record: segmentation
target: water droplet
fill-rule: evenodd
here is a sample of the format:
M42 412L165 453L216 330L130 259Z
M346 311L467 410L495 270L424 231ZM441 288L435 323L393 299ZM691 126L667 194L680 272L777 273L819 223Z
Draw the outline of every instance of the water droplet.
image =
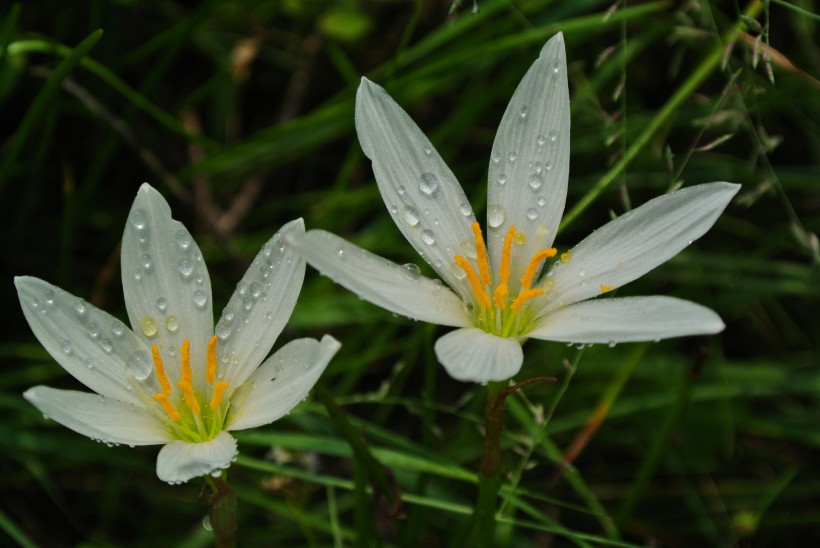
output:
M232 331L232 327L230 323L222 319L217 324L215 328L215 333L219 338L223 340L227 339L230 335Z
M529 179L528 184L533 191L539 190L543 184L543 177L537 173L532 173Z
M235 312L230 308L226 307L223 312L223 318L225 318L229 322L234 320L235 316Z
M536 161L532 163L531 162L530 168L534 169L535 173L541 173L543 169L543 165L540 161Z
M195 276L195 282L200 285L203 284L204 280L204 275L200 273Z
M421 277L421 271L418 265L412 263L408 263L401 266L404 276L412 281L419 281Z
M198 289L193 292L192 296L192 300L195 306L200 309L204 308L208 301L208 296L204 290Z
M546 137L543 135L541 135L539 134L536 139L537 144L539 147L544 145L546 141Z
M425 154L427 155L431 155L432 153L432 147L429 145L425 145L423 149Z
M519 116L521 120L525 120L527 116L528 110L528 106L524 105L520 108L519 112Z
M514 152L510 152L508 156L508 160L510 163L514 163L516 160L518 156L516 152L512 151Z
M265 322L269 322L272 321L273 317L273 312L269 311L267 312L266 312L264 316L264 320Z
M254 304L254 300L249 297L245 297L242 302L243 307L246 311L250 311L253 308Z
M137 350L130 354L127 360L127 365L134 373L135 377L139 380L145 379L150 373L153 367L152 364L152 360L146 352L142 350Z
M404 186L400 185L397 187L397 191L399 195L404 195L406 192L406 190Z
M190 259L186 258L182 258L178 261L177 268L183 279L188 279L193 274L194 270L194 264Z
M570 249L560 255L560 260L562 263L566 263L572 260L572 253Z
M430 196L434 196L439 186L438 179L436 175L432 173L427 172L421 174L421 179L419 185L419 190L424 194Z
M93 370L95 368L96 364L91 358L85 358L84 362L86 366L89 370Z
M545 161L544 167L545 171L551 171L551 170L553 166L551 162L547 161L546 163Z
M43 295L45 300L48 305L53 305L54 303L54 291L51 289L46 289Z
M557 140L558 136L558 131L553 129L548 132L548 137L551 142L555 142Z
M538 205L543 207L546 203L547 199L543 196L539 196L537 199L537 203Z
M581 269L578 271L578 275L581 277L584 277L586 275L586 271L585 269Z
M149 316L144 316L140 321L140 328L143 334L147 337L152 337L156 335L158 329L158 325L156 321L153 317Z
M162 297L158 297L156 303L157 308L160 313L164 313L167 309L168 304L166 299Z
M110 340L106 338L104 338L100 340L100 346L106 354L107 353L111 353L113 349L113 346Z
M132 211L129 217L129 222L138 230L143 230L146 226L147 220L147 216L144 210L140 209L135 209L137 210Z
M168 315L165 320L165 325L167 330L171 333L176 333L180 326L178 318L174 315Z
M395 216L398 212L398 207L394 205L391 205L389 209L391 214Z
M254 299L258 299L261 296L262 292L262 287L259 283L255 282L252 282L249 287L249 290L251 295Z
M559 59L555 58L554 60L553 58L553 73L557 74L558 73L560 72L560 68L561 64Z
M191 238L187 231L183 229L179 229L175 234L175 238L179 247L183 250L187 250L191 244Z
M339 248L337 251L337 256L341 258L345 257L344 256L344 250L343 248Z
M71 342L67 340L63 340L60 345L60 348L62 352L68 355L72 354L72 346Z
M527 239L526 235L522 232L520 232L516 231L513 236L513 241L516 245L521 246L525 244L527 240Z
M111 325L111 330L113 334L117 337L124 335L125 327L123 323L117 320L115 320Z
M73 307L76 313L81 316L85 314L86 310L86 308L85 303L80 299L78 299L74 301Z
M529 208L526 213L527 218L531 221L534 221L538 216L538 212L536 208Z
M477 259L477 254L476 247L474 241L470 240L463 240L459 245L460 249L461 249L465 256L471 259Z
M146 253L144 253L140 258L140 263L143 268L147 271L151 269L152 265L152 259L150 254Z
M471 207L469 203L467 202L462 202L459 207L462 214L466 217L467 217L471 216L473 212Z
M434 245L435 241L435 235L430 229L426 229L421 232L421 237L422 241L428 245Z
M99 335L99 328L97 324L92 322L87 327L87 331L89 335L92 339L96 339Z
M498 184L502 186L506 184L507 180L507 175L502 173L498 175L497 180Z
M135 281L140 281L142 278L142 272L140 268L134 270L133 277Z
M405 205L403 209L402 215L404 220L408 225L412 226L416 226L419 222L419 214L418 210L414 207L410 205Z
M494 151L491 156L491 160L494 164L498 164L500 162L502 155L500 151Z
M488 206L487 213L487 218L489 227L494 228L498 228L505 222L506 216L503 206L496 204L492 204Z
M608 347L610 348L614 348L616 346L616 342L615 341L611 341L608 343Z

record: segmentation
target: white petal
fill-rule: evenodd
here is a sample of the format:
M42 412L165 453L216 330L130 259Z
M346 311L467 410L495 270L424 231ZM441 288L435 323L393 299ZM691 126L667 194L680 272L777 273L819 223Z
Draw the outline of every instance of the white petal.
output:
M149 445L165 443L173 439L169 431L162 422L152 415L142 406L111 399L99 395L76 391L60 390L42 386L37 386L26 391L23 396L46 416L76 432L95 440L110 443L134 445Z
M179 347L185 337L190 340L192 367L204 367L207 343L213 332L213 319L209 276L198 247L188 231L181 223L172 219L170 208L160 193L144 183L140 188L132 206L123 236L121 261L123 288L127 310L134 331L150 345L156 343L163 353L171 346ZM173 378L178 374L178 361L165 353L166 370ZM203 375L194 374L197 380Z
M722 331L725 327L719 316L712 310L692 302L670 297L652 296L648 297L615 298L594 300L574 304L550 313L539 321L539 325L526 336L533 338L574 343L611 343L645 341L684 336L713 334Z
M443 286L440 281L427 278L412 270L371 253L330 233L319 230L311 230L304 234L290 234L285 240L305 257L308 263L336 282L376 305L409 318L437 324L462 327L472 323L464 308L462 301L449 289Z
M225 380L232 386L240 386L265 358L290 317L300 292L304 277L305 267L304 259L282 241L282 235L291 232L304 234L304 224L301 218L287 224L264 245L241 280L215 328L215 332L220 338L218 345L218 355L227 354L237 366L226 372Z
M236 440L228 432L222 432L213 439L205 442L193 443L176 440L163 447L158 456L156 469L158 477L162 480L173 484L185 482L194 478L227 468L238 454Z
M313 339L300 339L292 341L279 350L254 372L232 398L230 415L227 420L228 430L241 430L267 424L285 415L305 398L325 369L330 360L340 347L340 343L326 334L320 342Z
M523 354L520 342L513 338L502 338L476 328L463 328L449 333L438 339L435 344L435 354L450 376L457 380L482 383L506 380L518 374L523 362Z
M454 255L463 254L460 248L462 242L472 242L474 238L470 229L475 217L460 184L427 138L412 120L381 87L363 77L357 93L355 118L357 132L364 154L372 160L373 169L380 192L398 227L423 258L459 293L469 292L468 284L454 261Z
M511 224L527 235L527 241L513 250L512 278L516 279L521 277L534 253L552 244L565 206L569 168L570 134L570 115L566 60L563 36L560 32L547 42L539 56L522 80L509 103L496 134L489 165L488 179L488 246L496 268L498 268L504 238Z
M658 197L608 223L585 239L572 250L572 259L555 270L553 293L558 298L554 301L566 305L601 294L603 286L619 287L637 278L666 261L708 231L739 189L740 185L721 182L695 186Z
M42 345L63 368L90 389L107 397L130 403L142 403L129 388L129 369L141 380L152 372L153 363L148 348L127 326L109 314L47 282L33 277L16 277L15 283L23 312L33 332Z

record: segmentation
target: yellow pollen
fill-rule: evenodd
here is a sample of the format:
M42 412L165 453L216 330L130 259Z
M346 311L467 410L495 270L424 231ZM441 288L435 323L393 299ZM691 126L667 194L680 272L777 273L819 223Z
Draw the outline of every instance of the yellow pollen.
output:
M554 248L550 248L539 251L535 254L531 260L525 272L524 276L520 279L521 284L524 289L529 289L538 267L543 260L555 256L558 251Z
M562 263L566 263L572 260L572 252L571 250L567 250L567 251L561 254L560 256L560 260Z
M166 397L171 394L171 386L163 365L162 359L156 344L152 345L152 356L157 374L157 378L164 391Z
M486 248L479 223L477 221L472 224L471 229L474 235L476 243L476 247L477 261L482 281L484 285L490 285L491 281L489 264L487 256Z
M195 415L199 415L201 412L201 410L190 383L184 381L180 381L176 384L181 390L184 396L184 400L186 404L189 408Z
M511 306L512 310L517 313L526 301L544 293L544 290L540 288L536 288L534 289L522 289L518 296L514 301Z
M213 395L210 404L210 409L216 409L220 404L222 400L223 395L228 386L228 383L224 381L220 381L214 385L213 390Z
M611 291L614 287L615 286L609 285L600 285L601 294L607 293L607 292Z
M499 274L500 279L498 283L506 285L509 279L511 255L511 245L517 229L511 225L505 237L502 252L502 256Z
M161 392L154 394L154 399L160 404L170 418L175 421L179 421L180 417L179 413L176 410L171 402L169 401L168 394Z
M509 292L508 285L505 283L501 283L495 288L493 299L497 307L502 310L505 308L505 299Z
M181 348L181 373L182 381L190 386L192 383L192 371L190 363L190 342L188 339L184 339Z
M455 261L458 266L463 269L467 276L467 278L480 305L484 309L489 308L491 304L490 299L480 281L472 265L463 257L457 255L455 257Z
M215 380L216 376L217 361L216 354L216 350L218 337L214 334L209 341L207 346L206 361L206 382L211 383Z

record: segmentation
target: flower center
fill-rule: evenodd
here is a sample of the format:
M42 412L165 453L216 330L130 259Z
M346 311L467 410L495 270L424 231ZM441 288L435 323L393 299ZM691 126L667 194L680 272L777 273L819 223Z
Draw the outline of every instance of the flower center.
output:
M514 241L520 244L527 238L512 225L508 231L503 242L502 255L497 284L493 279L482 233L478 222L474 222L471 227L475 240L476 260L478 267L478 273L468 260L458 254L454 257L456 264L464 271L472 289L478 309L473 311L477 326L490 333L504 337L517 336L524 332L530 319L525 302L544 293L544 288L531 288L534 276L545 259L555 256L558 251L554 248L542 249L533 255L520 281L517 295L513 298L510 293L510 276L512 245Z
M205 393L198 395L194 388L193 375L190 360L190 340L184 339L181 346L180 380L173 386L165 370L163 360L156 344L152 345L152 353L157 379L162 389L154 394L153 398L171 421L168 426L182 439L189 441L204 441L212 439L221 431L229 404L222 400L229 383L223 381L216 382L217 359L216 355L218 338L214 334L208 342L206 354Z

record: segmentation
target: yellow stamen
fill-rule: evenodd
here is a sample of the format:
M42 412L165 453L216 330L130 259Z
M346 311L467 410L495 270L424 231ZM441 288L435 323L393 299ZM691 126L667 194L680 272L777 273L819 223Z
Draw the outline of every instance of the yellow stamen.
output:
M182 381L190 386L192 383L192 371L190 363L190 342L188 339L184 339L181 348L181 371Z
M223 395L228 386L228 383L224 381L220 381L214 385L212 398L210 404L210 409L216 409L220 404L222 400Z
M491 305L490 300L475 271L471 264L463 257L459 256L455 256L455 261L458 266L464 270L475 295L478 300L481 307L486 309Z
M476 247L477 261L482 281L484 285L490 285L491 281L489 264L487 256L486 248L479 223L477 221L472 224L471 229L474 235L476 243Z
M154 395L154 399L159 402L159 403L165 411L168 416L174 421L179 421L180 417L179 413L176 410L173 405L169 400L168 395L161 392Z
M503 246L501 263L499 273L500 279L499 283L506 285L508 281L510 272L511 252L511 247L514 236L516 232L516 228L511 225L505 237Z
M177 384L182 391L184 396L184 400L186 404L192 412L196 415L200 414L201 410L190 383L183 381L179 381Z
M615 286L609 285L600 285L601 294L607 293L607 292L611 291L614 287Z
M512 310L517 313L526 301L544 293L544 290L540 288L536 288L534 289L522 289L518 296L514 301L511 306Z
M207 346L206 361L206 382L211 383L215 380L216 376L217 362L216 353L217 341L218 337L214 334L209 341Z
M497 307L502 310L505 308L505 298L509 292L507 283L501 283L495 288L493 299Z
M550 248L539 251L535 254L531 260L525 272L524 276L520 279L521 284L524 289L529 289L536 272L541 262L547 258L554 257L558 251L554 248Z
M162 359L156 344L152 345L152 354L153 360L157 374L157 378L166 395L171 395L171 386L163 365Z

